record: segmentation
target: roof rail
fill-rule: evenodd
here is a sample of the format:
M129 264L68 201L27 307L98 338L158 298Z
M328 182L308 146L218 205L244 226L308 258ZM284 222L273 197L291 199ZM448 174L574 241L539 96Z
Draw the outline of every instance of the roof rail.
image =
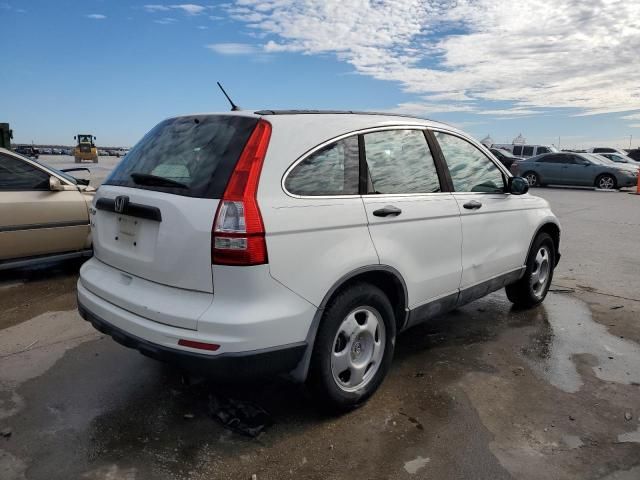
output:
M368 115L374 115L393 116L429 120L429 119L412 115L387 112L358 111L348 110L306 110L302 109L298 110L293 109L291 110L261 110L253 112L258 115L287 115L310 114L345 114Z

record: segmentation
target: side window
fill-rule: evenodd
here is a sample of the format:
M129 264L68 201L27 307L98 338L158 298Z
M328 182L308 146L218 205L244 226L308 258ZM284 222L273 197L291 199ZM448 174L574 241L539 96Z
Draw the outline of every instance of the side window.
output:
M434 132L449 168L455 191L460 192L471 192L500 193L504 192L504 180L501 170L475 146L465 140L453 135L441 132Z
M547 155L537 160L536 161L536 162L547 163L562 163L562 155Z
M522 154L522 146L520 145L515 145L513 148L513 154L516 156L521 156Z
M533 146L524 146L522 155L526 157L528 157L533 156L534 148Z
M352 136L329 145L315 152L297 165L288 175L285 180L286 190L293 194L307 196L343 195L358 194L359 170L359 153L357 136Z
M390 130L365 134L364 139L366 159L371 183L369 189L376 193L386 194L432 193L440 191L440 185L434 161L422 130Z
M0 155L0 191L20 191L49 190L49 175L45 172L25 162L8 156Z
M544 153L548 153L551 151L546 147L537 147L536 155L542 154Z

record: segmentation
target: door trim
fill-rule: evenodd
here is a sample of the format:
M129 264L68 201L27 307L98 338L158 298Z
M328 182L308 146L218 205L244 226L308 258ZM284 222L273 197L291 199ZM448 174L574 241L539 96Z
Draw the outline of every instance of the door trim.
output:
M69 227L81 226L85 226L90 227L89 223L85 220L81 220L79 221L58 222L44 223L33 224L13 225L4 227L0 226L0 233L22 231L40 229L62 228Z
M427 321L432 318L443 315L456 308L483 297L506 286L519 280L527 267L523 266L509 272L501 274L492 278L450 294L448 294L413 308L409 310L407 325L402 330L406 329Z

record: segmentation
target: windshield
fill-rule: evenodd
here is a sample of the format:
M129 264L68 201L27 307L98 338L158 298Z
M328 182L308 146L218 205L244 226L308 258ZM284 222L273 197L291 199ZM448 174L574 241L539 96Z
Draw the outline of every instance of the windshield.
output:
M92 136L90 135L78 135L78 142L81 144L91 144L92 142Z
M133 148L103 184L159 191L180 195L202 198L221 198L229 178L244 146L256 124L258 118L238 116L212 115L180 117L166 120L155 127Z

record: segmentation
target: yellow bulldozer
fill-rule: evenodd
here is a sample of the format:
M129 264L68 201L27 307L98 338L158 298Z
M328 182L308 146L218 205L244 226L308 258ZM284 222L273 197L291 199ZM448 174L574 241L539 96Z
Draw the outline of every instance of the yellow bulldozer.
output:
M94 163L98 163L98 151L95 143L96 137L90 134L79 134L74 136L74 140L77 140L77 144L74 150L75 163L80 163L83 161L91 161Z

